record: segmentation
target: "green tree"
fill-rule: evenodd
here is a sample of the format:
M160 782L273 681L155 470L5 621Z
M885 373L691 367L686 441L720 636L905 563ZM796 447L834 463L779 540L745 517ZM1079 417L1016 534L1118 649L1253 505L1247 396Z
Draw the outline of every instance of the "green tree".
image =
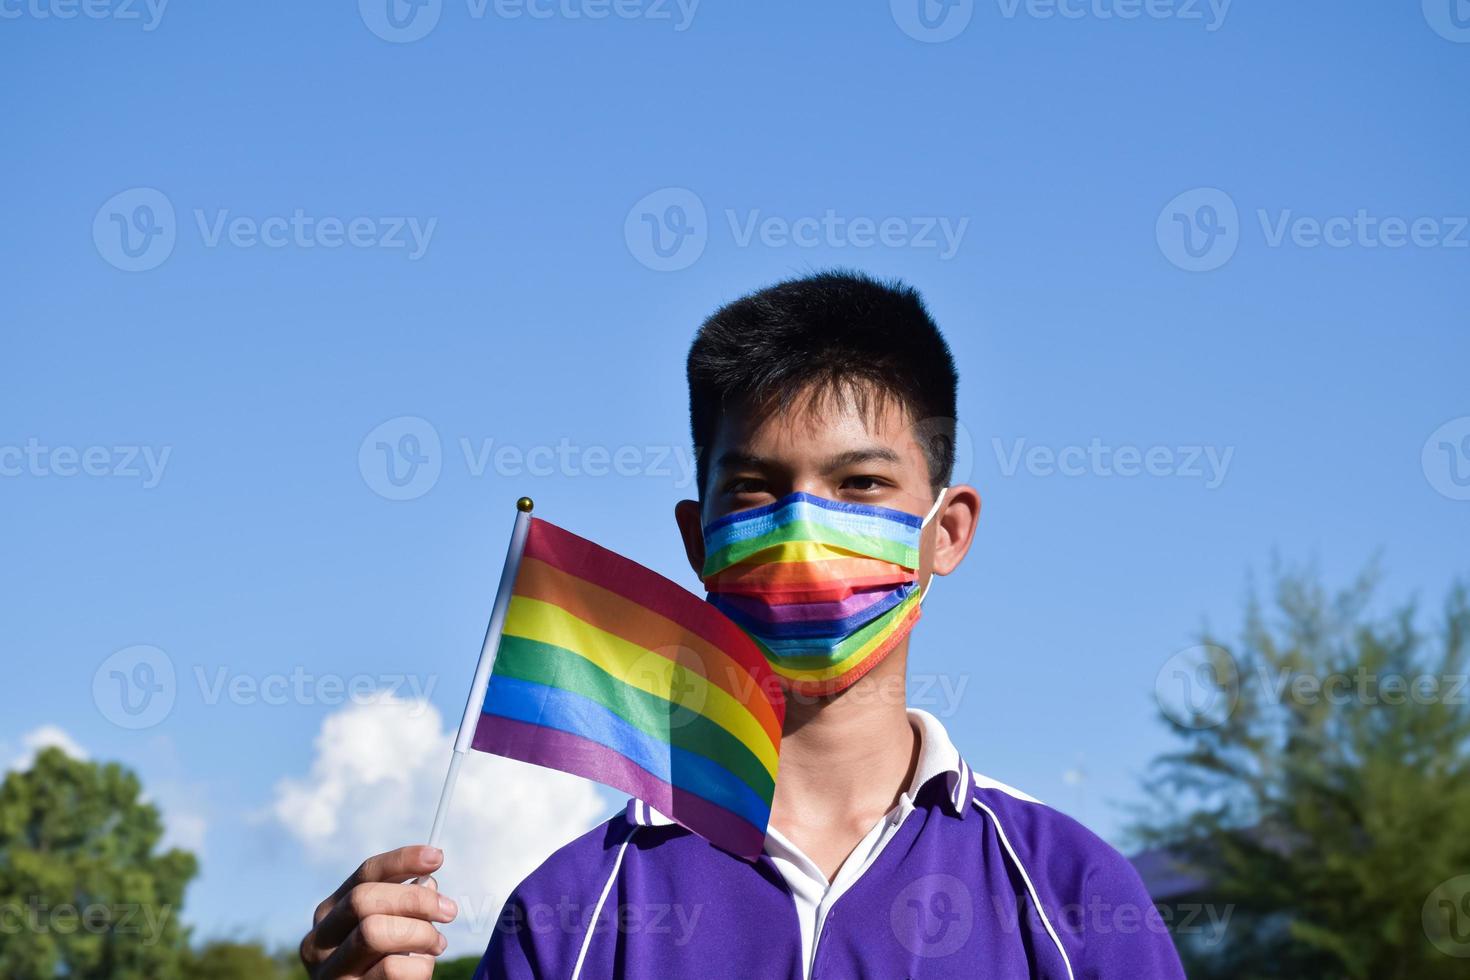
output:
M184 974L191 980L273 980L290 976L283 958L271 954L260 944L218 940L206 943L196 952L189 953Z
M1200 666L1229 711L1164 712L1186 746L1157 760L1149 781L1156 802L1135 827L1144 843L1173 855L1184 880L1194 882L1180 898L1207 902L1231 916L1220 941L1176 924L1176 938L1193 980L1285 978L1323 980L1445 980L1469 976L1470 930L1470 878L1470 835L1470 689L1466 685L1470 607L1464 587L1453 587L1435 627L1421 632L1414 604L1375 614L1373 573L1337 594L1329 594L1310 571L1277 573L1271 609L1251 599L1239 641L1233 645L1206 635Z
M180 920L184 889L197 872L195 857L181 850L157 851L163 828L157 808L142 801L139 780L119 765L77 761L56 748L41 751L29 771L8 773L0 787L0 976L10 980L50 980L61 975L72 980L174 980L181 977L187 937Z
M480 960L479 955L446 960L441 960L436 966L433 980L471 980Z

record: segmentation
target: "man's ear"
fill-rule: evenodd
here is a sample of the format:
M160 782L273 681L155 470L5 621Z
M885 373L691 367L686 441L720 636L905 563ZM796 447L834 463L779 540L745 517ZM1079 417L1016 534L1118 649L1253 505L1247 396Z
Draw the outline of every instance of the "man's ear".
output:
M678 502L675 507L675 516L684 544L688 560L696 575L702 578L705 556L700 505L697 501L685 499Z
M981 508L981 497L973 486L957 485L949 488L944 504L934 518L934 548L931 568L934 574L947 575L959 566L973 542Z

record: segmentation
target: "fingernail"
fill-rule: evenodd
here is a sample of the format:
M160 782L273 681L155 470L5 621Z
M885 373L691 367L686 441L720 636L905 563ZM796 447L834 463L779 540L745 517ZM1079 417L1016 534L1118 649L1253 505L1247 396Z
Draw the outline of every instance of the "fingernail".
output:
M446 921L453 920L457 914L457 905L453 900L445 896L440 896L438 901L439 911Z
M425 847L423 851L424 859L429 862L438 862L442 860L443 856L442 850L436 847Z
M447 938L441 934L438 939L437 946L436 955L443 953L447 947Z

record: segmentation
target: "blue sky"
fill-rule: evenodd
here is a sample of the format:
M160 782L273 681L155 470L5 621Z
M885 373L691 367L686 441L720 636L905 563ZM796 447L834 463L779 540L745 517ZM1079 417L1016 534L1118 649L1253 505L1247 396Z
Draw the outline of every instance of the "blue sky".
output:
M445 717L460 713L517 495L533 494L541 514L691 585L670 513L688 489L682 360L694 327L719 303L783 276L837 264L907 279L923 291L958 357L969 476L985 498L979 542L961 571L936 586L915 639L913 669L950 680L944 720L974 766L1077 815L1115 841L1148 759L1174 743L1156 717L1155 679L1207 621L1232 630L1248 577L1278 553L1342 582L1382 550L1386 596L1435 602L1466 563L1470 526L1470 234L1468 5L1081 0L939 4L869 3L446 0L423 7L272 2L226 5L96 1L83 16L65 0L5 1L0 34L4 116L0 424L0 592L11 681L0 737L12 757L40 730L64 732L82 752L133 765L205 866L185 913L204 935L294 936L323 888L350 869L280 803L322 760L314 741L328 720L350 710L332 680L424 694ZM112 674L173 687L152 719L123 711ZM433 799L401 801L397 822L337 834L351 847L430 821ZM509 850L550 847L509 815L486 822ZM571 825L613 805L557 782ZM397 455L403 488L390 481L377 442ZM542 785L517 766L496 777Z

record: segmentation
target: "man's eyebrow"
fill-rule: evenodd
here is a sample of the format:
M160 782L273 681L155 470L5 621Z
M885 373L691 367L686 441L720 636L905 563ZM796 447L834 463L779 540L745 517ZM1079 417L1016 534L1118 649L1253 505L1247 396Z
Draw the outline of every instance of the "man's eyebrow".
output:
M726 452L719 456L715 463L719 469L759 469L767 465L768 460L752 454L732 450Z
M829 473L850 466L866 463L879 462L898 464L903 461L898 453L886 447L874 446L861 449L849 450L828 458L823 464L822 472Z

